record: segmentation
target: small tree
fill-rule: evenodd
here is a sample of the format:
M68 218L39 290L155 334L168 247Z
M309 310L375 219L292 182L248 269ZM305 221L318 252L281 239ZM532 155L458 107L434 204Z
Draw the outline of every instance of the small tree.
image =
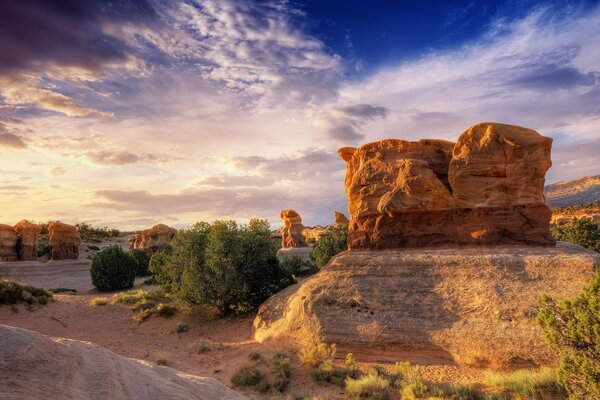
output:
M552 226L552 234L556 240L571 242L590 249L600 252L600 223L596 223L586 217L581 219L575 219L565 226Z
M114 245L106 248L95 255L92 261L91 272L92 284L99 290L104 291L126 289L133 287L135 277L138 270L138 264L134 256L125 252L119 245Z
M315 265L320 269L328 263L332 257L341 252L347 250L347 230L343 228L334 228L330 235L322 237L312 252L312 256L315 261Z
M551 298L545 295L542 301L544 305L536 317L550 346L560 356L560 367L558 371L559 382L565 387L570 395L570 399L600 399L600 271L596 271L594 278L578 297L574 299L565 299L557 303Z
M150 256L144 251L140 249L133 249L128 252L136 259L138 265L138 269L135 276L145 276L149 275L149 270Z

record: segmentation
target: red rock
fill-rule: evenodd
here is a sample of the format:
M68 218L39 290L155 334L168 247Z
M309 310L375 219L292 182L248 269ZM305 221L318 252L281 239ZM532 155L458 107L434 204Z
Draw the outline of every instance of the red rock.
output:
M81 238L79 232L75 226L74 226L59 222L54 222L49 225L49 243L52 249L51 254L51 260L55 260L78 259L79 255L79 247L81 243Z
M30 261L37 260L37 246L39 237L42 227L27 220L23 220L14 225L14 230L19 239L19 242L17 246L17 251L19 256L19 260L26 261Z
M18 257L16 247L17 242L18 238L14 231L14 229L12 226L4 224L0 224L0 261L17 261Z
M303 247L307 247L308 245L303 234L304 227L300 215L295 211L290 209L288 210L281 210L280 216L284 224L284 229L282 233L282 248Z
M336 211L334 213L334 227L337 228L341 228L346 226L349 224L349 220L347 218L342 212Z

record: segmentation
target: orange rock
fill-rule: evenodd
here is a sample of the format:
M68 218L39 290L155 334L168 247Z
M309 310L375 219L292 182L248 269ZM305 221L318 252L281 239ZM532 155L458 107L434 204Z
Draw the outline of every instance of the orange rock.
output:
M18 258L16 247L17 242L18 238L14 231L14 229L12 226L4 224L0 224L0 261L16 261Z
M301 217L296 211L290 209L288 210L281 210L280 216L284 224L284 230L282 234L282 248L303 247L308 246L303 233L304 228Z
M26 220L21 220L14 226L14 230L19 240L17 248L19 259L25 261L30 261L37 260L37 246L39 237L42 227Z
M175 229L163 224L158 224L149 229L147 232L148 239L146 243L146 248L150 253L154 253L162 251L166 245L171 243L175 237L178 231Z
M54 222L49 225L49 244L52 248L51 255L51 260L55 260L78 259L79 255L79 246L81 243L81 238L79 232L75 226L74 226L59 222Z
M348 225L349 221L345 215L342 212L336 211L334 213L334 227L337 228L341 228Z

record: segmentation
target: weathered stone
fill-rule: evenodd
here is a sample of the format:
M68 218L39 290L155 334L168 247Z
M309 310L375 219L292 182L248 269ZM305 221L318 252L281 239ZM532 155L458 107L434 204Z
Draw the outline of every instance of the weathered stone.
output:
M39 236L42 229L41 226L26 220L21 220L13 227L18 239L17 251L19 260L26 261L30 261L37 260L37 248Z
M418 249L388 250L354 250L341 253L315 275L276 294L262 305L254 322L255 338L260 342L277 342L300 349L312 346L320 342L336 343L342 354L351 351L364 361L397 360L421 361L425 359L495 368L518 367L553 364L557 359L547 346L535 318L540 296L546 294L559 298L575 297L589 281L600 264L600 254L566 243L561 243L554 248L523 246L498 246L493 249L464 248L422 250Z
M79 232L75 226L74 226L59 222L55 222L50 224L48 228L49 232L49 244L51 247L51 260L56 260L79 259L79 247L81 243L81 238Z
M349 221L345 215L342 212L336 211L334 213L334 227L337 228L342 228L348 225Z
M331 231L325 227L319 226L321 225L317 225L311 228L306 226L302 231L302 233L307 243L312 244L318 243L322 237L328 235Z
M17 237L12 226L4 224L0 224L0 261L16 261L18 258L17 251L16 247L18 238Z
M146 243L146 248L150 253L154 253L162 251L166 245L171 243L175 237L177 233L177 229L168 226L163 224L158 224L149 229L147 232L148 239Z
M284 224L284 230L282 234L282 248L303 247L309 246L308 245L303 234L304 227L302 224L302 220L300 216L296 211L290 209L288 210L281 210L280 216Z

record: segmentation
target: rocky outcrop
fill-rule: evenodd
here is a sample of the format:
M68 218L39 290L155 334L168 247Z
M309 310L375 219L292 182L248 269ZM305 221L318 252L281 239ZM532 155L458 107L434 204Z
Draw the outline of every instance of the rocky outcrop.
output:
M14 230L18 238L17 251L19 260L26 261L30 261L37 260L37 248L39 237L42 227L27 220L23 220L14 225Z
M311 228L306 226L302 231L303 236L308 244L315 244L319 242L322 237L328 235L330 231L329 227L324 227L320 225L316 225Z
M342 212L336 211L334 213L334 227L337 228L341 228L345 227L349 224L349 220L347 218Z
M16 247L18 238L17 237L12 226L4 224L0 224L0 261L17 261L18 259L17 251Z
M550 207L555 207L572 206L594 202L600 200L600 175L577 178L573 180L559 182L545 186L544 192L547 202Z
M213 378L201 377L180 372L167 367L156 366L149 362L123 357L97 345L76 340L45 336L35 332L8 326L0 325L0 397L5 400L30 399L97 399L130 400L155 399L240 400L247 398L231 390Z
M55 222L48 225L49 234L49 245L52 247L50 260L58 260L79 259L79 247L81 243L81 238L79 232L75 226L74 226L59 222Z
M550 211L544 202L543 187L545 173L551 164L550 153L551 140L534 131L516 126L492 123L481 123L470 128L461 135L456 144L438 140L422 140L415 142L389 139L367 144L357 148L346 147L338 151L347 164L345 183L350 215L348 243L350 249L419 247L432 246L519 244L540 245L555 245L549 231Z
M364 360L399 359L419 361L426 359L484 367L499 368L545 365L556 362L554 354L549 350L535 319L539 299L542 294L563 298L576 296L589 281L600 264L600 254L569 244L561 243L554 248L525 246L498 246L493 249L465 247L450 249L354 250L341 253L315 275L278 293L262 305L254 322L255 338L260 342L277 342L297 348L305 348L320 342L336 343L341 352L351 351Z
M178 231L174 228L168 226L164 224L159 224L148 229L137 232L129 238L129 249L140 249L152 254L162 251L166 245L170 244L174 239Z
M300 215L295 211L290 209L288 210L281 210L280 216L284 224L282 235L282 248L303 247L307 247L308 245L303 234L304 227Z

